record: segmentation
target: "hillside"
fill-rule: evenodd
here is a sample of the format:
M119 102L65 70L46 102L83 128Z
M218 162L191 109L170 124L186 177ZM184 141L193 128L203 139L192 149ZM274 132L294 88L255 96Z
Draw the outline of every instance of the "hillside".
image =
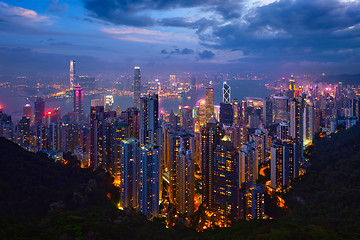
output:
M339 232L348 232L357 234L360 238L360 124L349 130L332 135L329 139L324 138L316 142L310 152L311 170L301 178L288 195L288 202L294 213L289 217L294 221L308 224L312 224L335 230Z

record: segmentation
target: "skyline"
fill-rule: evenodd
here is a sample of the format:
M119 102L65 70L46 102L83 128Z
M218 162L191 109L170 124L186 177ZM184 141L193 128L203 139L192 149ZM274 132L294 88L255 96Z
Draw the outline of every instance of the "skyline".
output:
M359 41L360 17L357 13L360 9L360 2L356 0L304 1L265 0L256 2L246 1L239 2L229 0L220 2L215 0L203 1L138 1L126 4L122 1L79 0L75 1L23 1L8 0L0 2L0 71L2 75L27 74L41 73L47 75L63 73L72 59L81 63L80 73L98 74L116 72L130 72L133 67L139 65L145 72L164 71L211 71L247 72L256 71L271 75L295 73L319 74L325 72L330 74L357 73L360 66Z

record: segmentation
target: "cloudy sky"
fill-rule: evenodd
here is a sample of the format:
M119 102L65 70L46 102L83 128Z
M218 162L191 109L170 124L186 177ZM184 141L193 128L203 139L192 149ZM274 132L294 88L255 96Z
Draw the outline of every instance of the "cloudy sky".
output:
M68 60L75 59L82 70L98 73L109 71L127 71L138 64L149 71L205 71L209 70L240 71L257 71L271 74L275 72L314 73L360 73L360 0L50 0L0 0L0 74L23 73L57 73L68 69Z

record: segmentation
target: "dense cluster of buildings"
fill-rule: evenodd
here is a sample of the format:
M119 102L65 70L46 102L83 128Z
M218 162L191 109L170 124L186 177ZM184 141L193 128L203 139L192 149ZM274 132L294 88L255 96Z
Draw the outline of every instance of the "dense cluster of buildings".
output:
M287 186L301 174L307 163L304 158L303 148L312 142L314 135L318 133L329 134L335 132L337 123L345 123L346 128L353 126L360 117L359 98L355 89L344 87L340 84L329 86L316 85L296 87L294 77L290 78L285 88L266 99L248 97L242 100L231 99L231 86L224 80L223 87L223 100L218 107L214 102L214 90L210 85L205 91L205 99L199 100L195 106L180 106L177 113L159 112L159 96L155 93L141 94L141 76L140 67L134 68L134 94L133 107L118 111L114 110L112 95L92 100L89 117L84 112L84 92L75 74L75 61L70 62L70 88L73 93L73 112L61 116L60 109L46 112L44 99L38 97L34 104L34 112L30 104L24 106L22 119L14 125L10 116L0 111L0 135L31 151L43 151L55 159L61 159L61 153L72 152L81 163L81 167L101 168L113 174L116 183L120 188L120 207L137 209L148 217L166 216L172 210L182 216L190 216L201 206L210 214L217 214L216 223L220 226L226 226L240 219L264 219L264 195L266 187L277 190ZM259 168L270 168L269 182L265 184L259 180ZM170 81L175 85L175 77L171 74Z

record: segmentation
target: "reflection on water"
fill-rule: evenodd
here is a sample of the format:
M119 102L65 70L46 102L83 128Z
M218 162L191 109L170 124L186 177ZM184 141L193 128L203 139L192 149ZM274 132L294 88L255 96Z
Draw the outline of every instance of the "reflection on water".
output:
M264 81L229 81L228 83L231 88L231 99L236 98L240 100L247 96L256 97L262 97L270 96L274 91L266 89ZM27 103L29 103L25 97L19 96L7 89L0 88L0 103L4 108L4 112L12 115L13 119L20 119L22 115L22 107ZM159 107L164 109L169 112L172 110L177 113L178 105L185 105L194 106L198 100L205 98L205 89L200 89L188 99L188 96L167 98L160 98L159 103ZM61 106L62 115L73 110L73 103L71 98L69 99L45 99L45 109L48 110ZM131 96L114 96L114 106L121 106L123 110L132 106L133 101ZM222 100L222 84L213 85L214 89L214 101L217 106ZM90 103L92 99L96 99L101 96L97 93L96 95L86 96L84 98L84 109L86 114L89 114L90 108ZM33 107L34 102L30 102Z

